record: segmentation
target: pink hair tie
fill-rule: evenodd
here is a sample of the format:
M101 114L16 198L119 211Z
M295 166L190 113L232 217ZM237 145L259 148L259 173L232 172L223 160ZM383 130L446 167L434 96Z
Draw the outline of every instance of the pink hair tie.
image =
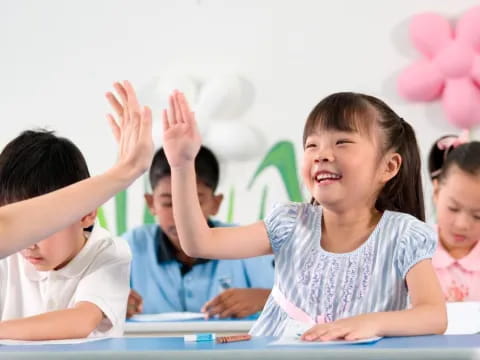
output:
M458 136L448 136L437 141L436 145L439 150L444 150L443 161L446 161L447 157L451 150L456 148L461 145L469 142L469 130L465 130ZM441 174L442 168L436 170L431 173L431 179L435 178Z
M468 130L464 130L459 136L449 136L441 139L437 141L437 148L441 150L448 150L452 148L455 148L461 145L469 142L469 132ZM446 151L447 155L449 151Z

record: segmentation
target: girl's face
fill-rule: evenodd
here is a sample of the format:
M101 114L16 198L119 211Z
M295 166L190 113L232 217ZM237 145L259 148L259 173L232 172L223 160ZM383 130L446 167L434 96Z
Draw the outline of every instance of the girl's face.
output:
M434 199L437 210L439 235L441 242L448 251L463 251L467 254L480 238L480 175L472 175L462 171L458 166L454 165L448 170L445 180L435 184L434 193Z
M305 184L316 201L326 208L335 208L342 210L365 205L373 207L380 189L388 180L385 176L385 160L379 155L380 151L377 141L379 129L373 128L370 135L357 132L345 132L334 130L327 130L319 129L308 136L306 140L303 161L302 174Z

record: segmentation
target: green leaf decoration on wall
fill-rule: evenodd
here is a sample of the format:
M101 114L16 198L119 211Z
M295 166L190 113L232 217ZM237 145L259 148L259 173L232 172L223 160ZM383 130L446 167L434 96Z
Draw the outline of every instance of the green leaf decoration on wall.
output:
M108 230L108 224L105 215L105 211L104 213L103 207L99 207L97 212L97 216L100 226Z
M117 235L123 234L127 229L127 193L125 189L115 196L115 202L116 224L116 231Z
M156 221L154 217L151 213L147 205L145 203L144 207L143 222L143 224L154 224Z
M268 187L266 186L265 185L262 191L261 201L260 205L259 220L263 220L265 218L266 208L266 200L268 192Z
M272 166L277 169L280 175L287 192L290 201L302 202L303 198L298 178L297 171L295 152L292 142L288 141L280 141L273 146L268 152L255 172L248 186L248 190L252 187L259 175L266 169Z
M233 223L234 215L235 195L235 189L232 187L231 187L229 192L228 201L227 218L226 222L229 223Z

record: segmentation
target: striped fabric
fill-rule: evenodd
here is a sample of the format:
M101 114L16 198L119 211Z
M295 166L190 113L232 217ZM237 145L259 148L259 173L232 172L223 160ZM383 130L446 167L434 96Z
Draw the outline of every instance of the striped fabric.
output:
M313 318L324 316L326 322L370 312L401 310L406 308L408 299L405 277L410 268L420 261L432 257L436 247L436 234L430 226L407 214L389 211L385 211L376 227L366 242L354 251L347 253L329 253L320 246L322 209L318 206L301 203L288 203L274 208L265 221L268 234L275 257L275 286L288 300ZM279 336L284 332L287 315L270 296L260 317L250 331L252 335Z

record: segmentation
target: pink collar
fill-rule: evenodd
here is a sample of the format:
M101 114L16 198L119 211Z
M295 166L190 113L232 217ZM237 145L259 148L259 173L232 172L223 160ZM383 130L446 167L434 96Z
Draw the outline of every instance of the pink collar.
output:
M435 254L432 261L435 268L447 268L452 265L457 263L463 268L468 271L480 271L480 241L479 240L475 246L472 249L466 256L460 259L456 259L451 256L442 245L439 241L439 243Z

